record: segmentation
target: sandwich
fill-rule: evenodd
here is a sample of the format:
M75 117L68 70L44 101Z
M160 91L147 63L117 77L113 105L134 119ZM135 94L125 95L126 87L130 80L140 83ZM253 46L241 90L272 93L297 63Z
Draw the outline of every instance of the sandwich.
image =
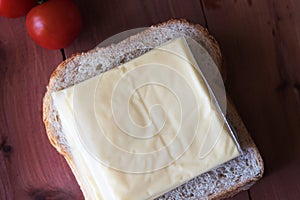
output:
M257 148L231 102L220 103L213 81L217 77L209 71L214 67L222 72L222 55L218 44L205 28L197 24L193 24L183 19L174 19L150 27L143 31L111 45L76 54L61 63L51 75L43 103L43 119L49 140L59 153L63 155L70 167L86 199L221 199L230 197L243 190L247 190L262 177L264 169L262 159Z

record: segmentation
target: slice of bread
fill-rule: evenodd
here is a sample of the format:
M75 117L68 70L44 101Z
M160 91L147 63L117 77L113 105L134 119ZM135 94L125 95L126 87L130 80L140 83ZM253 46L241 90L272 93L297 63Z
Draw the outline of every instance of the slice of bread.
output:
M208 52L216 64L221 70L222 60L220 49L215 39L210 35L206 29L199 25L192 24L183 19L178 20L172 20L153 26L142 32L126 39L117 44L113 44L104 48L96 48L85 53L80 53L73 56L60 64L51 76L44 99L43 108L43 118L46 128L48 137L52 145L64 156L71 168L83 192L86 199L90 199L89 195L86 191L87 185L82 184L81 177L77 174L76 166L72 159L72 155L63 131L58 114L51 97L51 93L65 88L88 79L141 55L159 45L177 37L184 36L190 37L200 43ZM242 152L240 156L212 170L197 177L165 194L157 199L219 199L232 196L242 190L246 190L262 177L263 171L263 162L259 153L244 125L232 104L228 102L227 117L229 122L235 130L242 149Z

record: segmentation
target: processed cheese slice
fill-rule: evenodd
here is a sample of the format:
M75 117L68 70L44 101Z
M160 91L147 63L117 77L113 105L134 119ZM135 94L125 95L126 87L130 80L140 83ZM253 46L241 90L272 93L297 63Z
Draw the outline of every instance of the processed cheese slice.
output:
M52 94L53 99L58 111L67 141L70 146L73 161L81 181L86 186L88 195L92 199L116 199L129 200L152 199L221 164L240 155L238 149L226 125L212 102L210 95L206 86L198 71L198 66L184 38L177 38L158 47L141 56L115 68L83 82Z

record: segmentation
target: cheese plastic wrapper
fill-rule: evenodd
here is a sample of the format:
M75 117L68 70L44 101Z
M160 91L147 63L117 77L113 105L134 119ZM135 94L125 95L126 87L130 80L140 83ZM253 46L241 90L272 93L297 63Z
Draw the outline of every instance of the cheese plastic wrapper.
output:
M200 44L189 38L180 37L170 41L130 61L92 78L65 89L52 94L67 141L71 149L71 153L77 175L87 188L85 189L91 199L153 199L199 175L212 169L240 155L240 147L235 136L226 119L226 95L218 68L208 53Z

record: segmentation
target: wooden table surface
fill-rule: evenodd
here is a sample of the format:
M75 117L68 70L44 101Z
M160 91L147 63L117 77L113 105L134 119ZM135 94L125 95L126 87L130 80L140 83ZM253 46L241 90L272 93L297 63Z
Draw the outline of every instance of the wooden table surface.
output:
M226 88L257 145L265 162L265 177L248 191L243 192L232 198L237 200L284 199L300 199L300 62L300 0L105 0L76 0L84 20L84 26L80 35L74 43L64 50L67 57L76 52L88 50L109 36L128 29L151 25L172 18L184 18L207 27L220 43L226 61L227 73ZM8 19L0 17L0 152L0 199L83 199L81 192L69 168L63 158L52 147L48 141L42 121L42 100L50 74L63 59L62 52L43 49L34 43L27 34L25 26L25 17L16 19Z

